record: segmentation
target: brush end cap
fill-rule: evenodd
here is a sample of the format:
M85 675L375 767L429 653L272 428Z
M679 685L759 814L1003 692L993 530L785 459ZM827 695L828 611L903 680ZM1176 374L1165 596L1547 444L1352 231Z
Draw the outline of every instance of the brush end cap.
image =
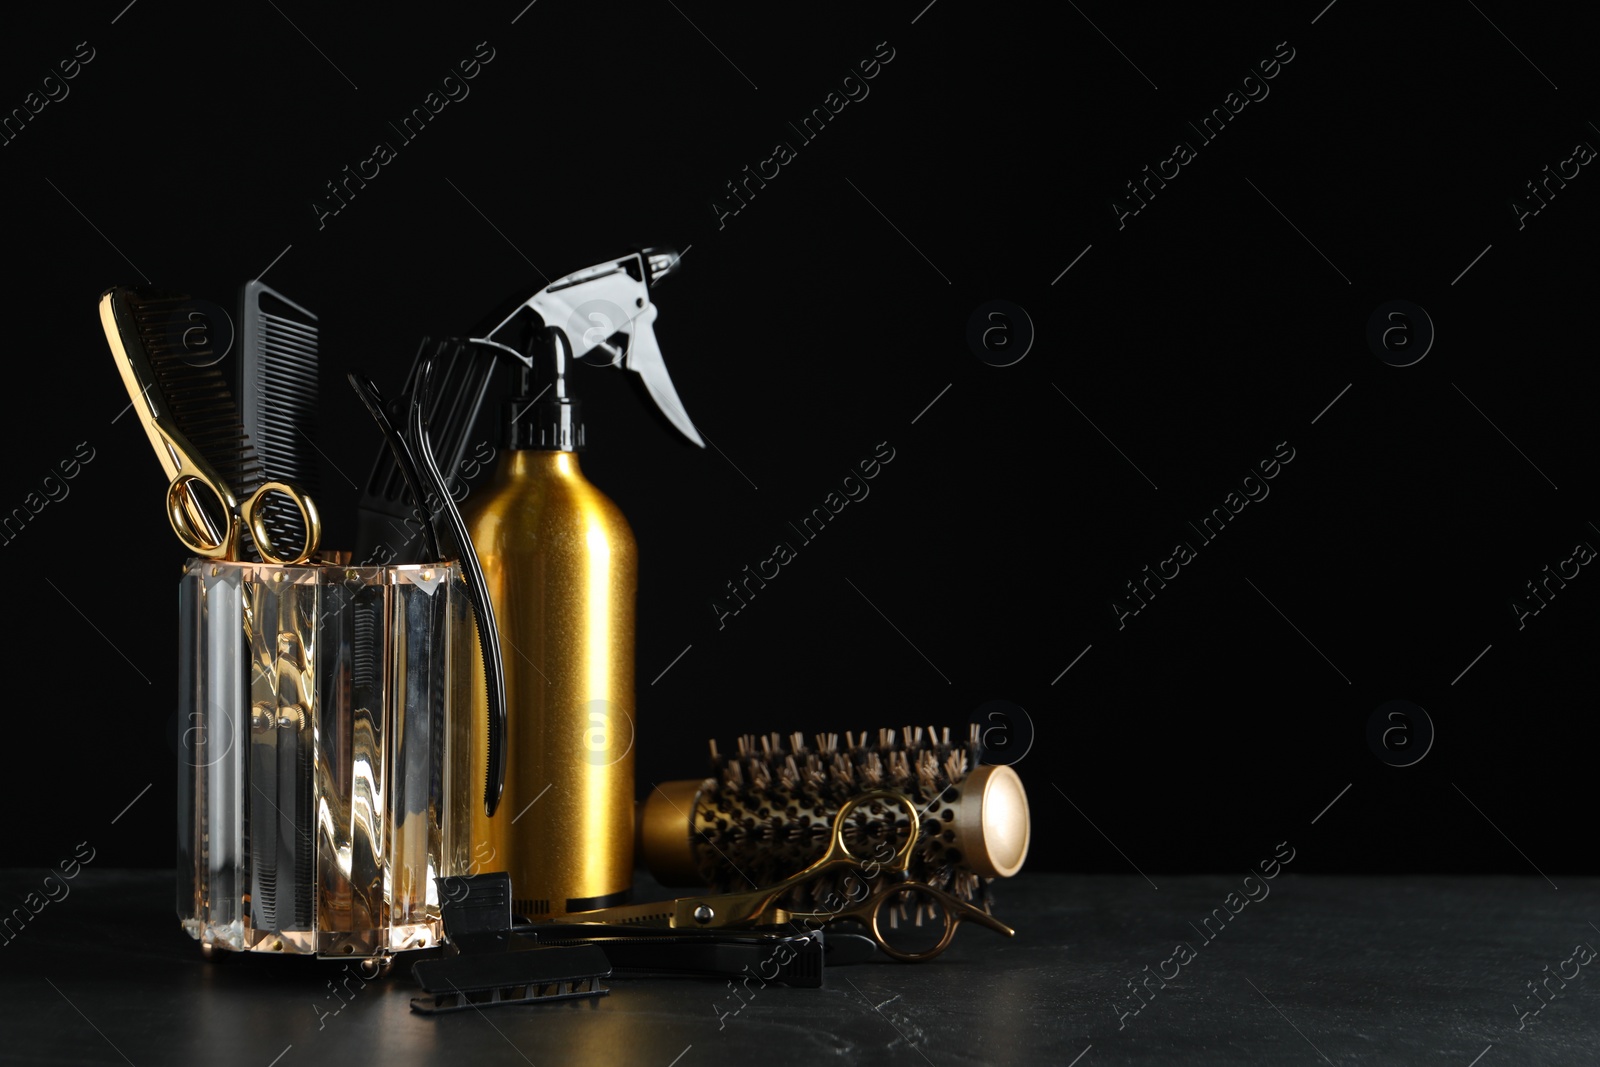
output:
M705 880L700 872L693 844L694 814L703 783L700 779L663 782L653 788L647 798L639 804L636 815L636 851L653 877L665 886L691 886L704 884Z
M961 784L955 826L963 864L981 877L1011 877L1021 869L1029 850L1031 822L1026 795L1021 779L1011 767L1004 765L982 765L968 774Z

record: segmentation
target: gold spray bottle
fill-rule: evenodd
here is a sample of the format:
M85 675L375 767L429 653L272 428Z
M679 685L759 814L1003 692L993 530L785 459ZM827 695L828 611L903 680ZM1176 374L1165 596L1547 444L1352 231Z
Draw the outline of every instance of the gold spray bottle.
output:
M463 508L472 541L479 555L500 629L509 715L505 793L494 818L475 808L472 830L475 864L482 870L507 870L512 877L515 911L533 920L627 902L633 881L635 713L634 639L637 557L632 530L616 505L584 478L577 458L586 443L578 403L569 392L574 359L635 370L665 415L696 445L704 445L679 402L655 340L650 287L678 261L672 252L647 250L565 276L534 295L481 341L513 360L514 397L505 407L505 451L491 480ZM504 342L520 336L531 338L522 351Z

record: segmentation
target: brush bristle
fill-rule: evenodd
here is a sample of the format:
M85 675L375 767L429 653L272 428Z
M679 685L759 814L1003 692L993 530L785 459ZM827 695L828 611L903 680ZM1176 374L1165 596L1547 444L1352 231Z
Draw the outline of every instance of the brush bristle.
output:
M859 733L820 733L809 742L802 733L745 735L736 740L737 755L727 756L711 741L712 771L694 811L694 842L699 869L714 890L728 892L773 884L802 870L826 851L837 810L853 797L873 789L905 793L922 813L907 877L986 907L989 881L962 867L948 824L955 789L980 759L978 728L974 724L963 741L952 744L950 729L909 727ZM893 805L875 803L861 810L846 831L846 841L855 856L882 855L881 841L892 845L904 840L905 818ZM789 904L797 910L814 910L858 875L855 867L843 867L789 893ZM887 880L882 875L871 884L875 892Z

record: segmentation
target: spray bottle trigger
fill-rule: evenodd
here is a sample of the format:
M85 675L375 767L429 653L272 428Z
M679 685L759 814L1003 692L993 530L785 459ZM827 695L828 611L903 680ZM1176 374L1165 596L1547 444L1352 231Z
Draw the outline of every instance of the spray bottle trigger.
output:
M684 436L703 449L704 443L681 403L668 372L653 329L657 311L655 304L648 304L632 322L632 336L627 355L626 368L639 374L649 394L661 411Z

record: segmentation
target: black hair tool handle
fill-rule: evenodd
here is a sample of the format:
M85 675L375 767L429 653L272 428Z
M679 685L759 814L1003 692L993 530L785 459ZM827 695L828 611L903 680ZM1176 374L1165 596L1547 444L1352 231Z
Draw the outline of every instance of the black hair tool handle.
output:
M751 930L667 929L622 925L546 922L514 926L512 951L588 945L600 947L615 973L635 977L731 977L758 976L765 982L800 988L820 988L823 980L825 948L823 932Z
M346 377L376 422L413 499L420 522L424 550L428 561L441 561L442 556L419 470L409 447L392 420L383 397L371 379L357 372L350 372Z
M425 413L429 405L433 360L425 356L418 365L410 399L408 432L415 455L420 459L420 473L437 498L462 566L468 596L477 618L480 655L484 669L488 699L488 754L484 801L486 815L493 817L503 794L507 763L506 744L507 714L503 663L497 624L482 568L464 521L435 460L429 436Z
M476 978L474 961L498 961L480 964L507 981L486 984L522 985L536 979L553 950L595 946L604 952L609 971L639 976L751 977L794 987L815 988L822 986L826 934L820 930L804 931L792 926L773 929L669 928L642 923L620 924L548 921L513 923L511 875L504 871L467 875L440 876L436 879L446 940L462 954L456 964L469 977ZM867 951L876 948L868 939Z

